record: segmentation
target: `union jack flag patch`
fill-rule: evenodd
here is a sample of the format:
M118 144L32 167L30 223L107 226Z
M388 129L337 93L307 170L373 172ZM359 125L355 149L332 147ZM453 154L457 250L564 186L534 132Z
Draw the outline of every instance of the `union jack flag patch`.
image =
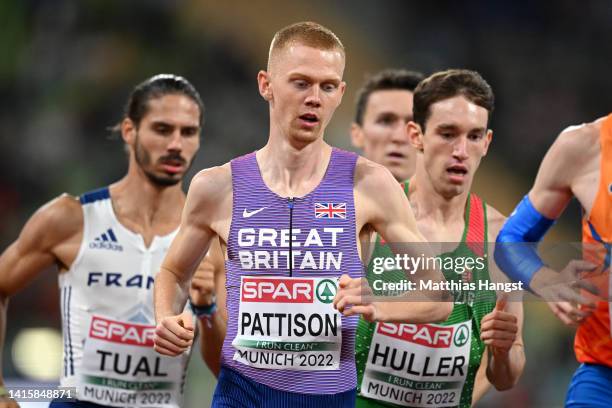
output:
M335 218L346 219L346 203L315 203L315 218Z

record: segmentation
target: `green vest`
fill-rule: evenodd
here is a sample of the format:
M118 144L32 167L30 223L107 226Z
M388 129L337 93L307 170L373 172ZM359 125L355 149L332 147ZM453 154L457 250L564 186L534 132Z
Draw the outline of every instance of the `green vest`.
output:
M470 407L475 379L485 347L480 337L480 324L483 317L494 309L496 298L495 291L478 290L478 281L490 281L488 272L486 204L474 194L469 194L465 213L465 227L460 244L452 251L438 255L446 281L455 281L460 289L452 292L455 300L453 311L444 323L433 325L404 325L373 323L360 319L357 327L355 352L358 381L357 407L398 407L388 400L401 401L402 406L447 406ZM402 270L383 271L381 275L373 272L375 258L394 258L390 248L378 238L367 271L367 279L372 287L375 280L387 282L399 282L406 279L406 273ZM460 274L459 259L480 259L479 266ZM398 303L398 307L410 307L410 302ZM408 195L408 183L404 183L405 191Z

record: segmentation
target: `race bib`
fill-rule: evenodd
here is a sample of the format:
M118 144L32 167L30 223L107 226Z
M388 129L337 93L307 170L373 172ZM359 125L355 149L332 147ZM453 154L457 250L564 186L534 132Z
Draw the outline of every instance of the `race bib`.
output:
M338 278L298 278L246 277L241 277L238 331L232 344L236 350L233 359L253 367L271 369L310 370L339 370L341 339L341 315L333 307L333 300L337 290Z
M468 372L471 338L471 325L469 321L447 326L429 324L425 325L410 324L378 323L373 336L361 388L361 396L409 407L451 407L459 405L461 394Z
M92 401L102 405L122 407L154 406L159 407L178 407L181 400L180 383L183 376L182 357L168 357L156 353L153 347L154 326L113 320L105 317L93 315L84 346L81 373L77 386L79 400Z

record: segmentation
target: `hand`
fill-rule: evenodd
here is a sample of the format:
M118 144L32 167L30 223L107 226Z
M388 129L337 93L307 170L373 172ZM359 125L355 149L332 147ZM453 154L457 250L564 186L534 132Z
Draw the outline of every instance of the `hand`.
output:
M377 315L377 310L374 303L372 303L372 291L365 278L358 278L354 279L344 273L340 278L338 290L334 299L333 304L336 309L345 316L349 316L359 314L363 315L364 319L370 322L376 321Z
M154 347L157 352L164 355L172 356L176 356L181 354L185 351L192 345L195 333L192 319L192 315L190 311L186 311L179 315L164 317L155 329L154 342Z
M518 329L518 318L513 314L505 311L507 300L506 298L502 298L497 301L494 311L484 316L481 322L481 338L494 355L500 355L508 353L517 337Z
M588 262L580 260L572 260L568 264L561 272L557 272L549 268L543 268L534 275L530 285L533 291L545 300L551 302L556 302L569 303L582 306L591 309L595 308L596 304L595 300L580 293L578 289L583 289L592 294L598 296L600 295L599 291L593 283L579 275L585 272L590 272L595 270L596 266Z
M19 404L13 399L8 396L10 395L4 395L0 396L0 408L19 408Z
M565 325L573 327L577 327L588 317L592 314L594 309L587 307L581 309L572 303L570 302L554 302L550 301L546 303L558 319L559 318Z
M213 264L207 256L201 263L192 278L189 292L192 303L197 306L208 306L212 304L215 292L214 275L215 270Z

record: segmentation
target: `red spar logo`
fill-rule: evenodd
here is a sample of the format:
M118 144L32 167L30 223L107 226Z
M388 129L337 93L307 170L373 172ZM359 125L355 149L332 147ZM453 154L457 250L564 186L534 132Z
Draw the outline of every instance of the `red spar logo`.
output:
M293 279L271 278L243 278L242 283L242 293L241 300L244 302L271 302L294 303L313 303L314 288L313 279Z
M418 344L428 347L439 348L450 348L453 337L453 327L441 327L429 325L403 324L385 323L379 324L377 332L383 335Z
M146 347L153 347L153 339L155 327L147 325L127 323L105 319L97 316L93 316L89 336L95 338L111 342Z

